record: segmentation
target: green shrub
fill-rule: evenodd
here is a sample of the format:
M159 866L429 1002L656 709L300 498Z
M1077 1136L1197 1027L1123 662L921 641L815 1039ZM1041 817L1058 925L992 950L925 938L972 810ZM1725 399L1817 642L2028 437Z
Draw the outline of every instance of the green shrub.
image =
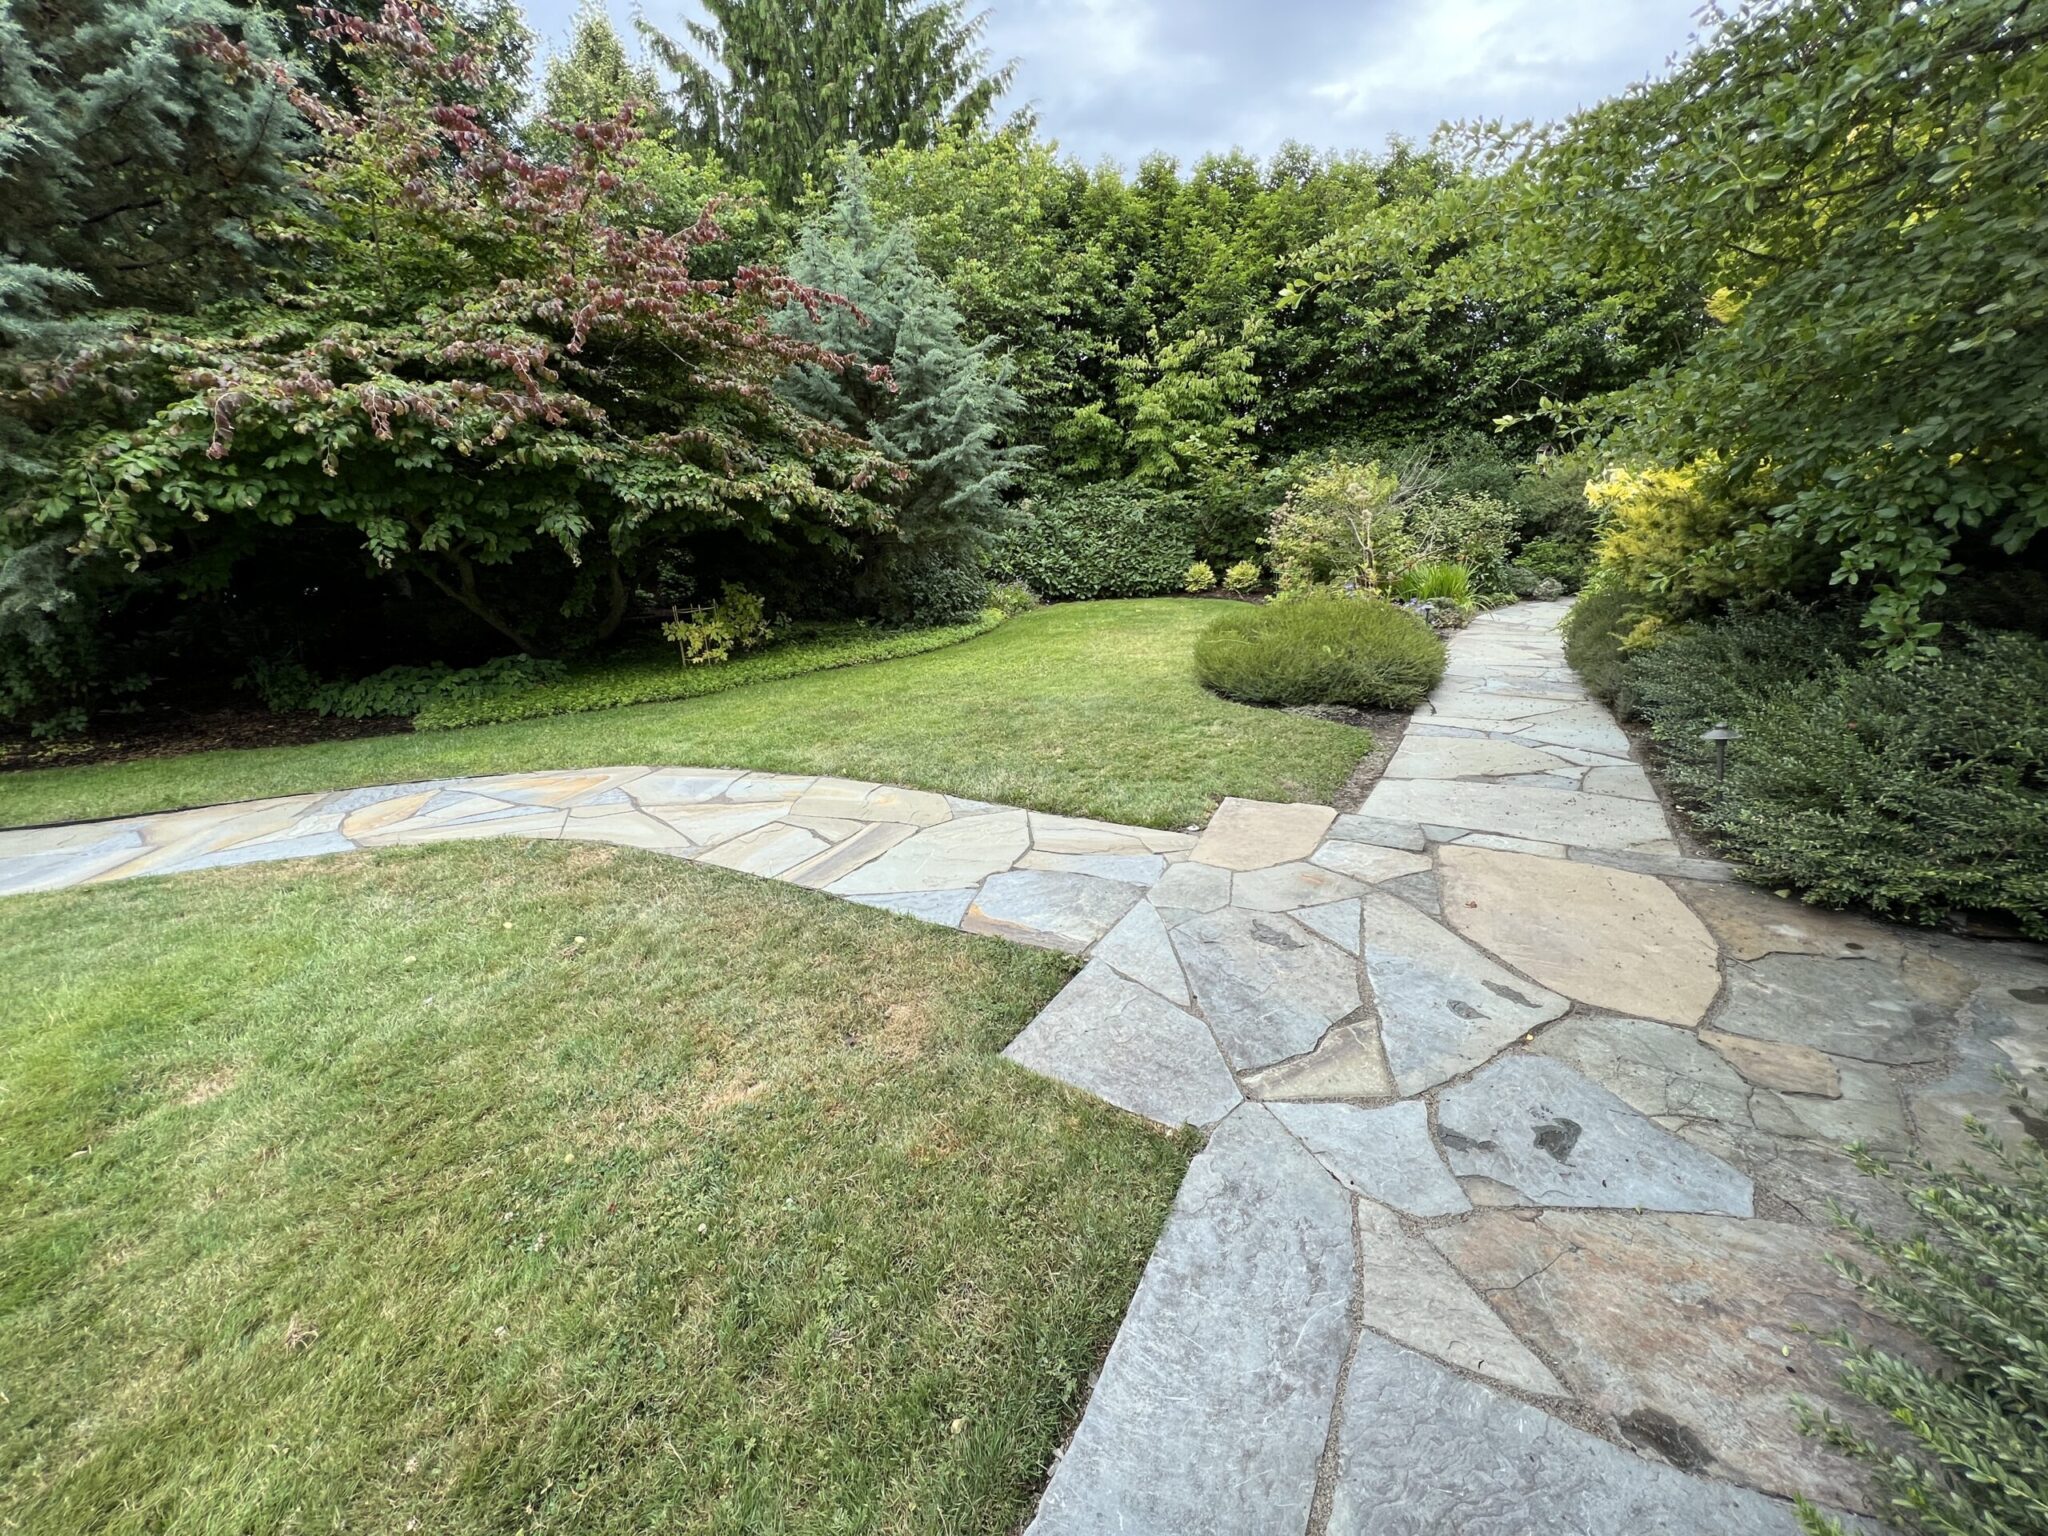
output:
M257 663L244 681L274 711L310 711L323 716L358 719L413 715L436 704L460 708L558 682L568 674L564 662L520 655L496 658L473 668L453 669L439 662L426 666L397 666L355 681L321 682L299 664Z
M1224 574L1223 583L1227 590L1240 594L1249 593L1258 586L1264 574L1258 562L1246 560L1233 563Z
M751 651L768 641L773 633L761 598L743 588L727 582L716 603L686 619L680 617L660 627L663 636L677 645L680 658L689 666L728 662L734 651Z
M1481 493L1446 494L1440 490L1420 496L1407 510L1407 530L1419 559L1424 563L1461 565L1468 571L1470 589L1507 592L1506 570L1508 546L1516 525L1515 509L1497 497Z
M1958 631L1960 642L1901 668L1856 647L1848 617L1788 610L1671 630L1622 661L1626 697L1658 741L1672 783L1725 852L1774 884L1792 885L1821 905L1859 904L1908 920L1933 923L1955 908L2010 913L2029 934L2048 937L2048 641L2022 634ZM1723 720L1741 732L1723 782L1700 732Z
M885 630L857 624L818 625L787 631L783 639L763 649L716 666L681 668L669 649L572 666L562 681L514 692L434 703L415 714L413 725L420 730L447 729L697 697L746 684L774 681L833 668L890 660L936 650L984 634L1002 622L1005 615L993 608L964 624L907 630Z
M1183 591L1193 594L1209 591L1217 585L1216 573L1208 563L1203 561L1196 561L1188 567L1183 580Z
M1443 674L1444 647L1423 620L1377 600L1315 594L1287 602L1235 609L1219 616L1196 642L1195 661L1198 678L1216 693L1246 702L1275 705L1343 705L1361 708L1408 709L1420 701Z
M1622 639L1635 620L1633 596L1618 587L1604 586L1583 591L1568 613L1563 626L1565 659L1596 697L1618 704L1624 685Z
M1529 572L1535 579L1550 578L1567 590L1574 590L1584 581L1592 556L1590 543L1576 543L1563 538L1546 536L1525 540L1515 557L1515 564Z
M1003 617L1007 618L1026 611L1038 605L1039 599L1029 586L1019 581L1006 581L989 586L987 592L987 608Z
M1466 565L1448 561L1422 562L1409 568L1395 584L1395 596L1408 599L1443 599L1461 604L1470 603L1473 595L1472 573Z
M1909 1331L1943 1357L1938 1372L1838 1333L1830 1341L1844 1352L1842 1384L1911 1439L1909 1455L1801 1404L1802 1426L1870 1468L1889 1505L1883 1514L1894 1529L1936 1536L2048 1532L2048 1152L2018 1136L2002 1144L1975 1126L1985 1163L1942 1172L1923 1162L1894 1167L1864 1153L1858 1163L1898 1194L1918 1219L1916 1232L1899 1240L1881 1236L1870 1224L1843 1216L1839 1221L1883 1267L1872 1273L1844 1261L1836 1265L1876 1312ZM1843 1526L1802 1502L1801 1524L1816 1536L1843 1536Z
M1161 595L1181 590L1194 553L1189 509L1183 498L1120 484L1067 489L1040 500L999 541L991 563L1000 576L1023 581L1043 597L1067 600Z

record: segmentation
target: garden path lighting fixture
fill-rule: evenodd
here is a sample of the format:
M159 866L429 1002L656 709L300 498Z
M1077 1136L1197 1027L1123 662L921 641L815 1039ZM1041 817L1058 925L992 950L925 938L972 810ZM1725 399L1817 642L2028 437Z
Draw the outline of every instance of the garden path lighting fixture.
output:
M1716 724L1700 735L1699 740L1713 743L1715 755L1717 782L1725 780L1729 742L1741 739L1742 733L1724 721Z

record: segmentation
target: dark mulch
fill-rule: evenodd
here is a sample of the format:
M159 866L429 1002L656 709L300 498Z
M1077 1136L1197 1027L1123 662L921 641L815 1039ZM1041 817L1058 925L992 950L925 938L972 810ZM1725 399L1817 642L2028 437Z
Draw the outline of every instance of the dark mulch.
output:
M16 737L0 738L0 772L168 757L209 750L297 745L408 732L412 727L407 717L333 718L306 712L276 713L244 708L217 708L157 718L105 721L86 736L44 741Z

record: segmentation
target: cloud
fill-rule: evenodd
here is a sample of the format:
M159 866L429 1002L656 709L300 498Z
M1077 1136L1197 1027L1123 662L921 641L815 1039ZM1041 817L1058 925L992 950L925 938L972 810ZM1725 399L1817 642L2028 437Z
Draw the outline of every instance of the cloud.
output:
M991 0L986 40L995 58L1019 63L1005 109L1031 105L1043 130L1085 161L1109 157L1129 166L1156 149L1188 162L1207 151L1238 147L1264 156L1291 138L1323 149L1380 149L1391 134L1422 140L1446 118L1558 118L1660 70L1693 32L1693 0L1602 0L1596 4L1561 4L1554 0L1006 0ZM526 0L529 19L545 40L558 42L568 34L576 0ZM672 32L702 14L690 0L644 0L644 12ZM631 10L622 0L612 1L623 25Z

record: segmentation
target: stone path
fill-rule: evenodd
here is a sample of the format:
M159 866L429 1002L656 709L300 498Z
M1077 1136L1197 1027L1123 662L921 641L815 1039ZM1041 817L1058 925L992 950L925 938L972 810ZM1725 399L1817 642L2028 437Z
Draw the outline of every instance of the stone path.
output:
M0 893L407 843L506 835L623 843L809 886L914 917L1085 956L1083 970L1006 1050L1013 1060L1159 1122L1209 1128L1072 1441L1053 1468L1033 1536L1091 1533L1791 1533L1794 1492L1852 1512L1871 1505L1855 1471L1798 1436L1788 1399L1831 1400L1832 1364L1809 1333L1847 1321L1880 1338L1827 1267L1831 1195L1892 1223L1841 1150L1847 1140L1956 1158L1966 1112L2016 1136L1994 1074L2048 1065L2048 951L1889 928L1775 899L1680 851L1626 738L1562 665L1553 604L1488 613L1451 641L1450 668L1359 813L1226 800L1200 836L1066 818L847 780L683 768L625 768L391 786L0 835Z

